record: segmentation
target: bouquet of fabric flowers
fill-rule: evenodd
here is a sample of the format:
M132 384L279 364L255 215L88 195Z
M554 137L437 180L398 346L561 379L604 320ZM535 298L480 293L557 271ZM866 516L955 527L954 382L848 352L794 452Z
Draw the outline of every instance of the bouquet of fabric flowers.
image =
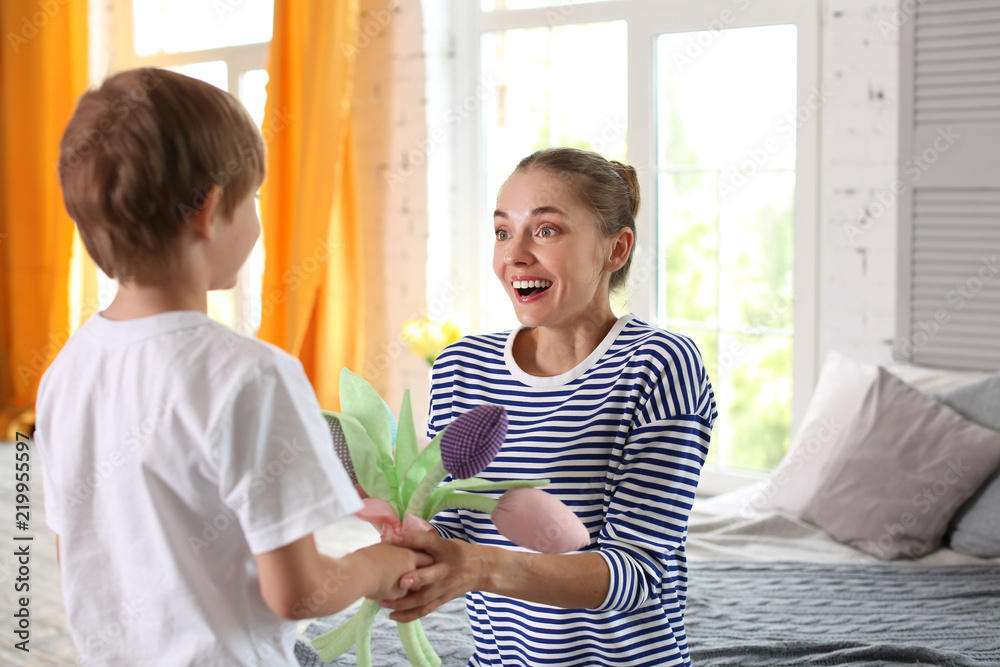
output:
M507 417L504 407L481 404L457 418L424 448L419 449L408 391L404 395L398 423L387 405L369 384L345 367L340 378L341 413L325 412L337 453L365 501L365 508L356 515L365 520L381 524L383 541L404 530L432 529L428 521L445 508L464 508L488 513L500 532L517 545L547 553L562 553L577 550L589 544L589 533L573 512L556 498L538 489L549 480L515 480L492 482L475 477L494 459L506 437ZM371 629L380 605L375 600L365 600L357 614L343 625L311 641L324 663L333 661L355 644L358 667L372 667ZM441 662L417 621L396 624L406 653L414 667L439 667ZM505 491L499 500L473 492ZM445 484L440 483L450 475L453 479Z

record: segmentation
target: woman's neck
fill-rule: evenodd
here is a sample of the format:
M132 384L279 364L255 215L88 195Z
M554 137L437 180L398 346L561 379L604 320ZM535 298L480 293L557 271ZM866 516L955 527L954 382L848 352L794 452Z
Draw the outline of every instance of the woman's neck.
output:
M512 353L515 361L522 370L530 375L545 377L560 375L571 370L581 363L597 348L614 326L617 319L610 310L565 327L544 326L523 330L517 335L513 343Z

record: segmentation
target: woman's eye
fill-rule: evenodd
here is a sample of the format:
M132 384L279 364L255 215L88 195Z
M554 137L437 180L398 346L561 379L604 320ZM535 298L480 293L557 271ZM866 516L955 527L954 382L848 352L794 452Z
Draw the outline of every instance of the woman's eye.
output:
M495 233L497 241L502 241L507 240L511 236L504 230L496 230Z
M540 237L547 238L556 235L556 230L549 228L544 228L538 231Z

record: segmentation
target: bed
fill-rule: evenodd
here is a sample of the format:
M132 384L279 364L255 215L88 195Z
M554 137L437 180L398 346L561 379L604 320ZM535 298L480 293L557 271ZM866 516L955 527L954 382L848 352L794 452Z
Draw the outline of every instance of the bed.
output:
M1000 558L984 559L941 548L920 559L886 563L829 538L822 530L779 510L746 516L746 501L756 489L752 487L695 504L689 531L689 593L687 623L693 665L946 665L956 667L983 667L1000 664ZM455 600L424 620L425 631L446 666L464 667L473 647L463 600ZM373 632L373 648L379 665L392 667L408 665L392 623L380 614ZM303 637L308 640L342 623L349 613L311 622ZM310 667L323 666L304 640L297 645L301 663ZM332 664L355 665L353 653Z
M1000 558L979 558L941 547L920 558L887 562L834 540L821 529L784 511L748 512L748 501L760 487L756 486L696 504L689 528L689 596L686 622L694 665L942 665L965 667L1000 665Z
M686 622L693 665L944 665L952 667L1000 666L1000 446L1000 374L953 373L917 368L880 368L833 355L827 359L808 410L785 458L770 478L726 494L696 501L691 516L687 546L689 582ZM446 665L464 666L473 646L462 600L453 601L424 620L426 633ZM408 665L393 627L383 613L377 621L372 640L378 666ZM311 667L323 665L306 642L350 617L343 615L311 622L298 646L300 662ZM355 665L350 653L333 664Z

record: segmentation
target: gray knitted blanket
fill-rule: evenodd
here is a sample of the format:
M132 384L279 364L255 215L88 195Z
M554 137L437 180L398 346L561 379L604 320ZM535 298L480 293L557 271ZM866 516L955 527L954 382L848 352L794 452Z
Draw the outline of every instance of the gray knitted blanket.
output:
M421 620L424 633L442 660L442 667L464 667L475 650L468 618L464 597L449 602ZM410 663L405 654L394 622L388 620L388 611L381 611L376 618L372 631L372 658L375 667L408 667ZM318 656L308 641L352 618L353 612L343 612L337 615L316 620L310 624L297 643L295 649L301 667L324 667ZM353 667L357 664L353 648L347 653L330 664L339 667Z
M1000 666L1000 566L914 566L864 563L854 564L824 564L797 562L695 562L689 562L689 595L686 620L693 667L823 665L938 665L952 667ZM463 600L454 600L423 620L426 634L443 659L443 667L464 666L473 648ZM373 654L378 667L403 667L408 664L393 625L383 613L378 616L373 633ZM311 623L303 639L309 640L350 617L344 614ZM296 647L301 665L308 667L323 667L315 653L303 640ZM353 652L332 663L339 666L355 665Z
M739 667L793 665L944 665L951 667L980 667L1000 665L1000 566L944 566L924 567L882 564L824 564L793 562L693 562L689 564L689 594L686 623L694 667L732 665Z

